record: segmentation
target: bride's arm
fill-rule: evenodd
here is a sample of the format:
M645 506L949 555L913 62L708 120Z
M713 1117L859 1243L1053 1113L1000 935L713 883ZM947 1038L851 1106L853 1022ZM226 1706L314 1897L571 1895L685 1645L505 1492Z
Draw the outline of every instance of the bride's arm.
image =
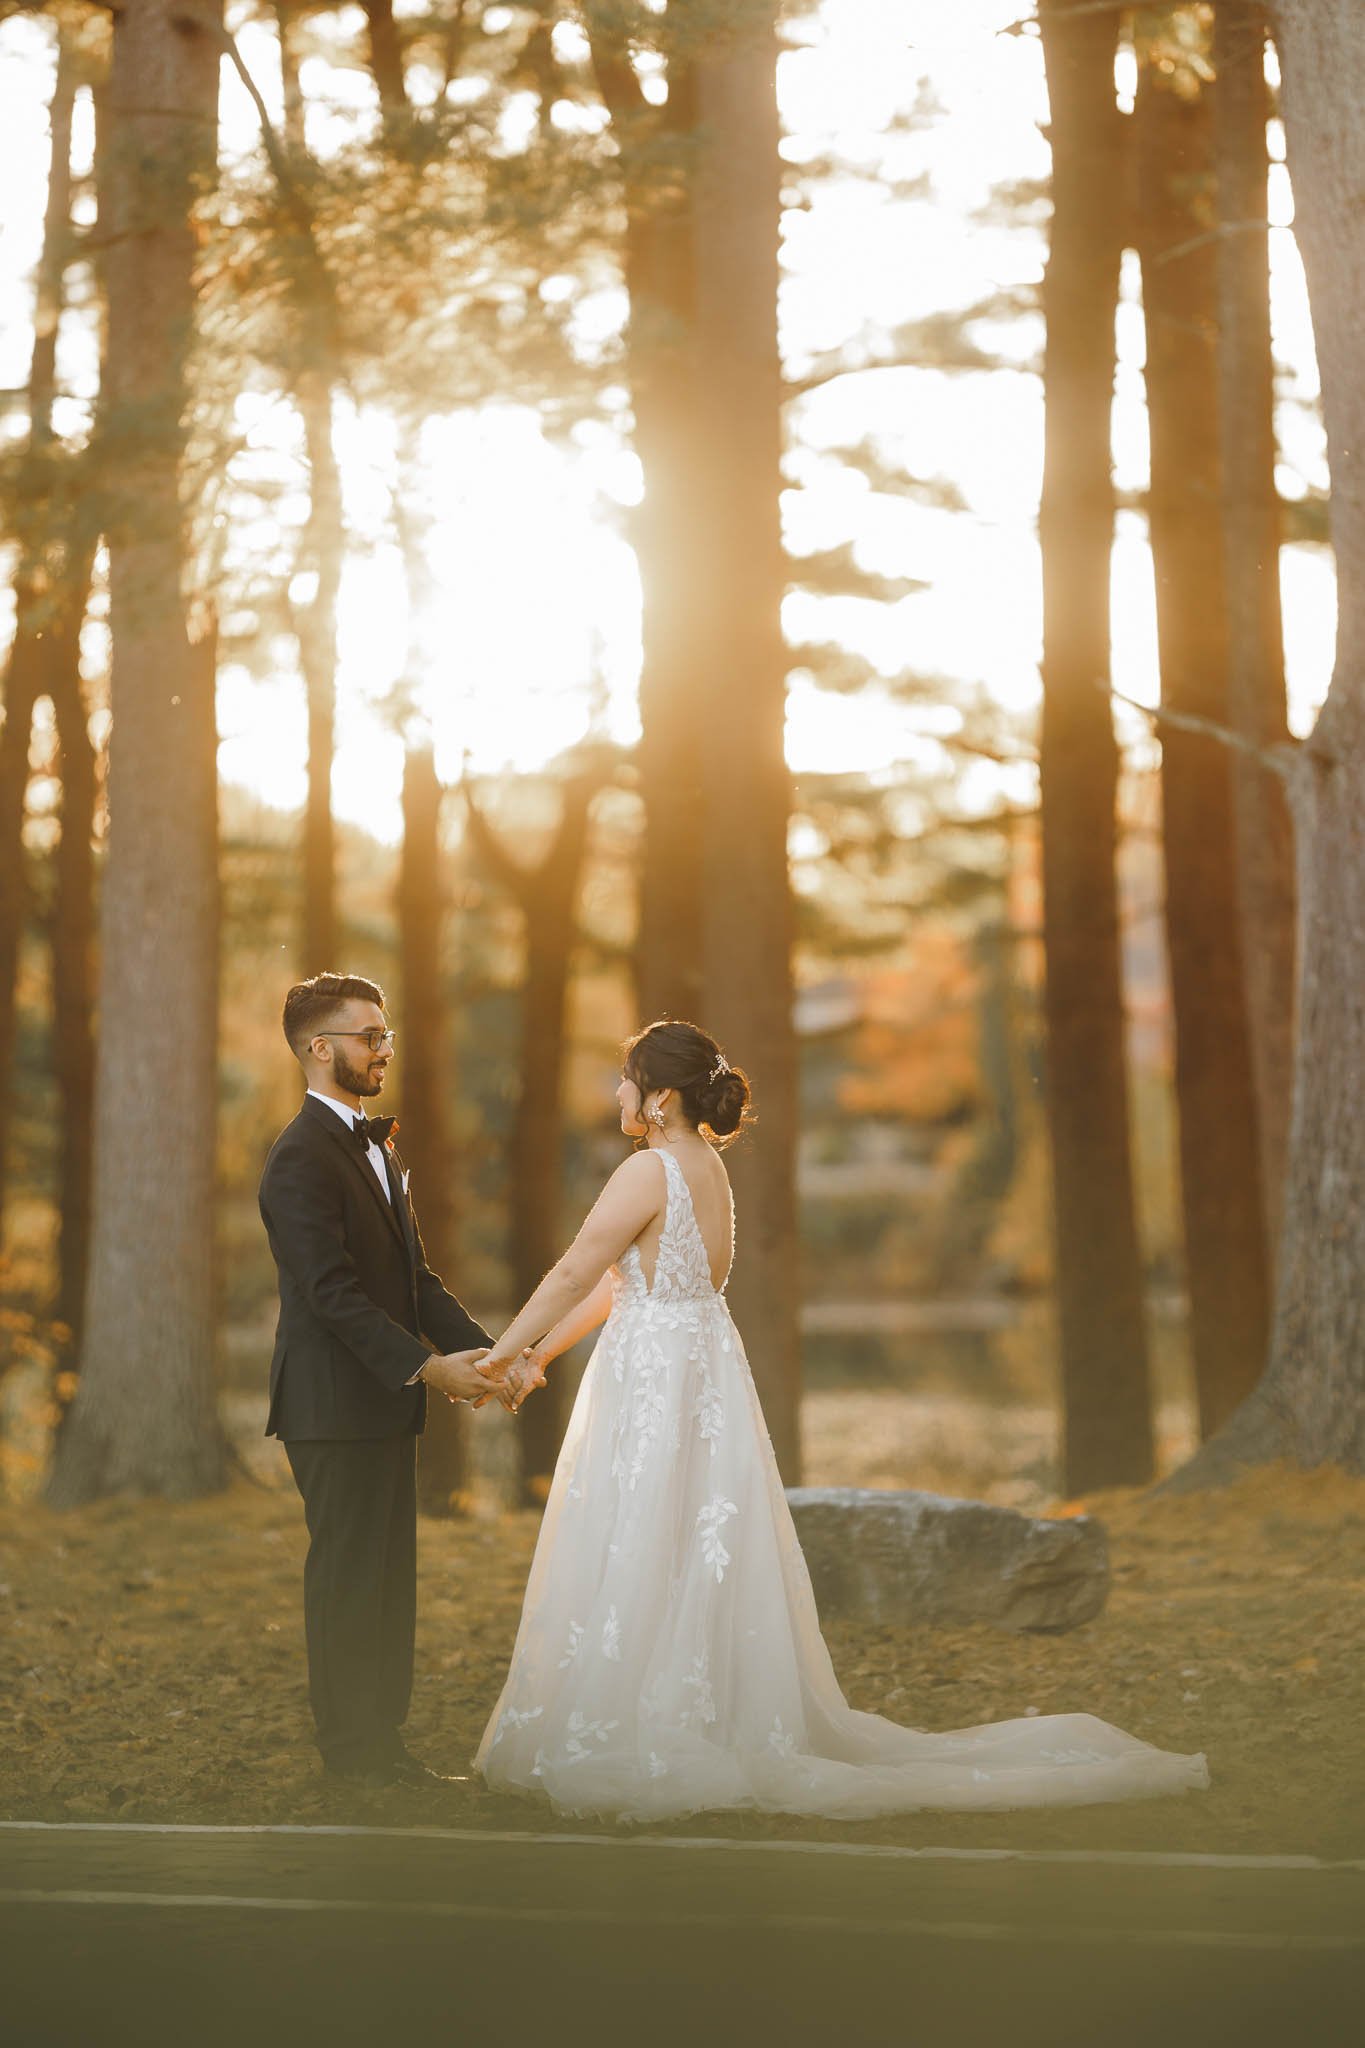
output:
M536 1359L543 1365L548 1365L582 1338L603 1323L612 1306L612 1284L610 1271L606 1271L589 1296L578 1306L569 1310L534 1347Z
M558 1338L560 1324L576 1323L579 1336L602 1318L598 1315L587 1318L608 1271L666 1202L666 1183L649 1155L641 1152L625 1160L612 1176L574 1240L497 1341L479 1369L493 1376L505 1370L519 1353L551 1331Z
M518 1362L521 1378L521 1397L546 1383L546 1370L552 1362L589 1332L601 1325L610 1311L613 1295L610 1271L604 1273L596 1288L578 1307L569 1310L539 1342L524 1350ZM480 1409L491 1395L471 1404ZM492 1377L500 1377L496 1367Z

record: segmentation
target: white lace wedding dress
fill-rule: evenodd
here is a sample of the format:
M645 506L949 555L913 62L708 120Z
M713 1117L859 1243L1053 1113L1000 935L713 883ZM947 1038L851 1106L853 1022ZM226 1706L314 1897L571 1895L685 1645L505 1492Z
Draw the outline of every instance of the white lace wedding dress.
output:
M544 1794L560 1811L652 1820L738 1806L851 1819L919 1808L975 1810L1086 1803L1167 1794L1208 1784L1204 1757L1163 1752L1085 1713L1011 1720L943 1733L922 1732L847 1706L818 1625L813 1594L744 1353L722 1293L715 1288L682 1166L661 1149L668 1199L652 1288L632 1245L613 1276L614 1303L578 1393L543 1520L508 1678L474 1761L492 1788Z

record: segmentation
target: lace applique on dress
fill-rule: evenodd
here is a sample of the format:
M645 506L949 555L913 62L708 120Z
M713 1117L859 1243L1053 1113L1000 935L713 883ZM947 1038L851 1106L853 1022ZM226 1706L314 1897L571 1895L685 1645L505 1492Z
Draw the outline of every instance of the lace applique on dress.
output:
M732 1561L721 1532L729 1519L739 1513L737 1504L717 1496L698 1511L697 1525L701 1535L702 1555L708 1567L714 1569L716 1583L722 1583L727 1565Z

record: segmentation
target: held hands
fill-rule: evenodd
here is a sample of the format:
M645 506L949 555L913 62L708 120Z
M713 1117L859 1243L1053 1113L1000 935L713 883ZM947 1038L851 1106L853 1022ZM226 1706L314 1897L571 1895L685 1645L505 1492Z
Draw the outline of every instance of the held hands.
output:
M433 1356L423 1369L421 1376L427 1385L454 1401L469 1401L479 1407L491 1395L512 1411L514 1404L503 1385L481 1362L489 1357L489 1348L483 1347L450 1354Z
M512 1412L516 1412L528 1395L546 1383L546 1361L533 1346L528 1346L509 1367L502 1382L510 1394Z
M518 1357L499 1359L490 1353L478 1370L492 1385L485 1385L485 1399L491 1392L511 1412L515 1414L527 1395L546 1383L546 1367L549 1362L532 1346L527 1346Z

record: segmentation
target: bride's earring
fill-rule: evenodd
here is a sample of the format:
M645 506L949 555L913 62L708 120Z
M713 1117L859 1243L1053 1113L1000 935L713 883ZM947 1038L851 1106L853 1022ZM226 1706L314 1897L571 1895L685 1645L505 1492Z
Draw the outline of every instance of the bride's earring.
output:
M657 1102L646 1111L649 1120L661 1131L664 1129L665 1119L661 1108Z

